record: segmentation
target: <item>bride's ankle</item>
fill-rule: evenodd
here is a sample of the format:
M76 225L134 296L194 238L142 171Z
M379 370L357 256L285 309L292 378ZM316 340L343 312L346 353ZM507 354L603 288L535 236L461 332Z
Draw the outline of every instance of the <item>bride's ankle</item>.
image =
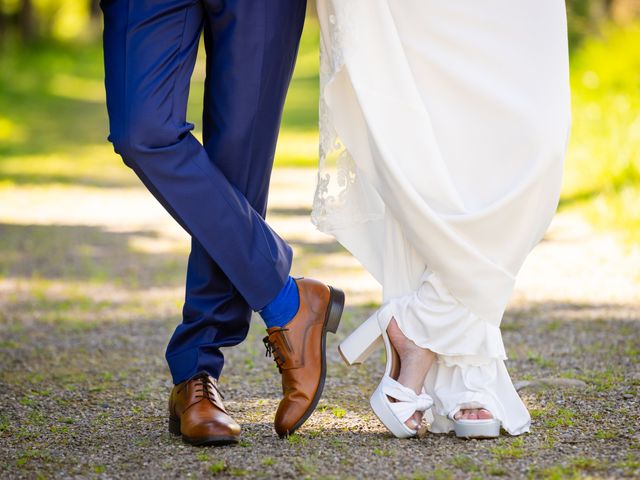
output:
M427 349L421 348L403 334L398 325L395 319L392 319L388 327L387 332L390 341L394 349L398 353L400 366L397 379L398 382L408 388L412 389L417 394L421 394L423 387L425 378L435 357L434 353Z
M394 348L402 359L406 357L425 359L435 355L428 349L417 346L412 340L405 336L401 329L399 327L394 317L389 324L387 331L390 341Z

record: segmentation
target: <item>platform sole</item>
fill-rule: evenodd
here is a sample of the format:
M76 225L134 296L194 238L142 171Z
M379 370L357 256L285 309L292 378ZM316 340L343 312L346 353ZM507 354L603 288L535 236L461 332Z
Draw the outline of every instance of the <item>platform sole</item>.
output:
M499 420L493 419L488 419L486 420L453 420L455 433L458 438L472 439L475 438L479 439L484 438L496 438L500 436L501 424Z

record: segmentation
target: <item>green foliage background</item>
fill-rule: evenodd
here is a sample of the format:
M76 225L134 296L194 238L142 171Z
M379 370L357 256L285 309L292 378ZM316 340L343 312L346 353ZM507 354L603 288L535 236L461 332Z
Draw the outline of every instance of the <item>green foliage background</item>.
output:
M100 17L91 14L96 2L69 0L33 0L33 35L27 40L21 35L20 10L23 0L0 0L0 182L0 188L15 188L21 185L51 185L128 186L138 183L106 144L107 122L104 104L102 56L99 43ZM640 245L640 23L631 18L612 18L611 1L573 0L568 3L572 67L573 130L569 149L561 209L578 211L600 227L618 231L633 247ZM277 156L277 166L314 167L317 161L318 27L311 15L306 26L295 76L288 98ZM200 58L194 77L189 116L198 125L202 94L204 69Z

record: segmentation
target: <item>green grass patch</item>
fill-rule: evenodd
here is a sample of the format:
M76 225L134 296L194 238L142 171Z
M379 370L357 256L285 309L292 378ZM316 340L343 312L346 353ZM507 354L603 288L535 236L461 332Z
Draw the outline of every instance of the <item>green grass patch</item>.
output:
M476 463L473 458L466 455L457 455L451 459L450 464L463 471L468 473L472 472L476 472L480 470L480 467Z
M596 391L602 392L606 392L618 387L626 381L625 377L620 367L613 367L603 370L589 370L575 376L577 378L595 386Z
M392 452L388 450L384 450L379 448L374 448L372 451L374 455L381 457L388 457L392 456Z
M6 49L0 56L0 189L23 185L83 185L108 188L140 185L131 169L126 168L107 141L108 127L103 80L103 63L101 43L58 43L52 40L30 50L17 46ZM306 24L296 68L286 103L276 161L277 166L313 166L317 163L318 140L318 56L319 30L317 21L310 19ZM197 125L196 135L200 136L205 64L204 49L201 49L192 83L192 89L188 107L188 119Z
M498 445L490 449L491 452L497 459L502 460L512 458L522 458L525 454L524 443L524 439L520 437L509 441L503 441Z
M555 367L555 362L549 359L544 358L540 354L530 351L528 353L528 360L534 363L541 368L547 369L551 369Z
M211 474L216 475L218 475L224 472L227 468L226 464L223 460L215 462L208 466L208 470Z
M333 407L332 409L332 413L334 417L339 418L343 418L346 414L346 410L340 407Z
M567 427L574 426L575 423L574 420L576 416L574 412L570 409L562 407L558 407L553 411L548 413L544 418L544 425L548 428L554 429L560 427Z

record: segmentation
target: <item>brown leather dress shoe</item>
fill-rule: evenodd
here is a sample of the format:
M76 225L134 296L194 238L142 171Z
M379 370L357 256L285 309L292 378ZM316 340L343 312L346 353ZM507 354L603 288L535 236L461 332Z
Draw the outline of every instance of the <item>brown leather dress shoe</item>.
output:
M301 278L296 280L299 292L300 304L297 314L285 327L274 327L267 329L268 336L263 340L267 349L267 356L272 354L282 376L283 398L280 403L274 421L275 430L280 437L291 435L305 422L315 409L323 391L326 373L326 358L325 347L327 331L336 333L344 307L344 292L314 280Z
M169 401L169 431L175 435L182 435L182 439L187 443L198 446L213 445L223 445L237 443L240 435L240 427L228 414L222 402L222 396L218 389L216 380L205 372L201 372L186 381L174 386Z

